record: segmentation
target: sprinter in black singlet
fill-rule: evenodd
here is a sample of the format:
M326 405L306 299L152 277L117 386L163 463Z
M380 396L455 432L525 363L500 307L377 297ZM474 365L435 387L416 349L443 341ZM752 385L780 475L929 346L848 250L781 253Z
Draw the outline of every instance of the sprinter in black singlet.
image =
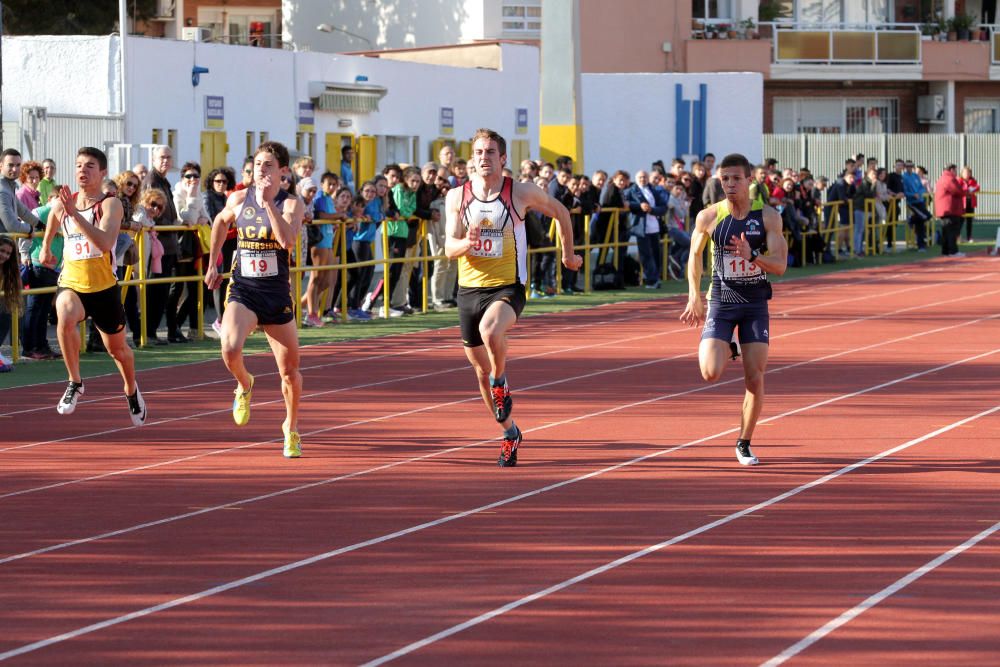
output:
M570 214L564 206L535 185L517 183L502 174L507 159L505 139L493 130L479 129L473 137L472 144L474 170L465 186L449 190L446 200L446 232L445 253L449 259L458 259L458 299L460 327L466 354L476 372L482 396L495 419L504 428L498 466L515 467L522 434L511 417L512 400L506 375L507 333L517 320L525 304L527 247L523 216L529 208L554 218L562 245L562 263L570 270L579 270L583 259L574 253Z
M217 289L222 280L215 265L229 229L234 223L238 233L237 251L234 256L225 312L222 321L221 342L223 361L238 382L233 405L233 417L237 425L246 425L250 416L250 400L254 379L244 366L242 352L246 338L258 325L262 327L277 361L286 409L286 418L282 427L284 438L284 456L291 459L301 457L301 443L297 426L297 415L302 383L299 367L299 349L289 277L289 251L294 249L301 227L304 207L301 201L280 187L282 174L289 174L289 156L287 148L278 142L264 142L256 151L253 161L253 182L248 188L231 194L225 208L215 219L212 231L209 267L204 280L209 288Z
M745 156L731 153L720 162L720 177L726 199L701 211L697 216L688 267L689 301L680 319L693 327L705 323L699 348L699 364L703 378L710 383L718 380L724 370L734 331L738 330L742 353L746 388L739 436L736 448L737 461L744 465L755 465L760 462L751 450L750 441L762 408L764 396L764 377L768 355L769 328L768 301L773 293L766 274L783 275L787 267L787 245L783 236L781 216L776 210L749 197L751 165ZM713 241L711 286L709 290L707 319L701 295L702 255L709 238Z

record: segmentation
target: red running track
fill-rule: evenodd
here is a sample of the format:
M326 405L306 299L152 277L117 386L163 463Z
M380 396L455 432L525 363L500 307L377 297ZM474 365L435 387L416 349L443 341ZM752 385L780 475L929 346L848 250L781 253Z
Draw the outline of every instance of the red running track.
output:
M88 380L86 402L68 419L50 409L62 387L49 385L0 392L0 660L34 665L293 664L747 664L987 664L1000 653L1000 469L995 444L1000 438L1000 293L994 260L981 257L835 274L777 285L772 311L768 399L754 441L762 466L738 467L732 452L743 382L735 364L715 386L701 383L695 357L698 333L679 326L680 300L668 299L527 318L517 327L509 370L524 443L517 469L496 469L497 429L480 401L453 329L305 349L304 459L285 461L276 438L284 409L269 356L248 361L258 378L251 426L237 430L228 417L232 383L219 361L140 373L152 420L142 429L130 428L115 377Z

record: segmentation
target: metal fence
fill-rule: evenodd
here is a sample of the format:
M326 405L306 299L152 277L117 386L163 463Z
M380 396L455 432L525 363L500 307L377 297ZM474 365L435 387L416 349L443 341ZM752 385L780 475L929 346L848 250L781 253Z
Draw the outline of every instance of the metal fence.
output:
M57 177L68 182L67 174L71 174L77 151L82 146L92 146L102 149L110 158L114 153L111 148L123 140L124 119L120 116L105 116L50 113L43 107L24 107L21 111L21 121L19 126L5 123L3 139L5 145L18 149L26 159L40 161L46 158L54 159L63 176ZM115 173L110 168L108 173Z
M763 157L778 159L780 167L809 168L816 176L823 175L833 180L843 169L845 159L860 152L879 160L879 164L890 167L897 158L910 159L928 169L931 183L948 163L970 166L983 191L1000 190L1000 134L844 134L840 135L806 134L764 134L763 139ZM1000 197L980 198L978 215L1000 215Z

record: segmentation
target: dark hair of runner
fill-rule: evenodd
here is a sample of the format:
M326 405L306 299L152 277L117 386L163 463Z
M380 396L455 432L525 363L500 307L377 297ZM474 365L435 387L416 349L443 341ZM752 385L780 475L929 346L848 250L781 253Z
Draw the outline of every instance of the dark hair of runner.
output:
M500 155L506 155L506 150L507 148L505 139L500 134L493 130L486 128L481 128L476 131L471 140L473 144L480 139L494 140L497 144Z
M97 148L89 146L84 146L78 150L77 156L85 155L93 158L97 160L99 167L102 171L107 169L107 158L104 152Z
M725 156L720 163L720 168L742 167L747 177L749 177L752 170L752 166L748 159L744 155L737 153L733 153Z
M261 144L254 153L254 158L259 154L263 152L269 153L276 158L280 167L284 168L289 166L289 153L287 148L279 142L273 141L268 141Z

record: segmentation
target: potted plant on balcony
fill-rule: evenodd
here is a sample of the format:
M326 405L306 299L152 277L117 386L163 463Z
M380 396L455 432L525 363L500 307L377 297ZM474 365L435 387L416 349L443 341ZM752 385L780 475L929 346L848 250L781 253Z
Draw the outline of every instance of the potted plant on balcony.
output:
M758 13L758 21L760 24L760 37L767 39L772 38L774 27L772 23L782 16L782 9L777 0L761 0L759 4Z
M752 17L743 20L742 25L747 39L758 39L759 35L756 29L755 23Z
M718 31L717 37L720 39L728 39L730 27L729 24L718 24L716 27Z
M957 27L955 23L955 17L952 17L946 20L946 27L947 41L952 42L957 41Z
M929 19L923 23L920 28L922 40L926 41L934 39L938 34L940 32L938 24L936 21Z
M969 41L971 35L971 31L977 20L976 14L968 14L963 12L959 12L951 19L953 28L957 34L957 38L961 41Z

